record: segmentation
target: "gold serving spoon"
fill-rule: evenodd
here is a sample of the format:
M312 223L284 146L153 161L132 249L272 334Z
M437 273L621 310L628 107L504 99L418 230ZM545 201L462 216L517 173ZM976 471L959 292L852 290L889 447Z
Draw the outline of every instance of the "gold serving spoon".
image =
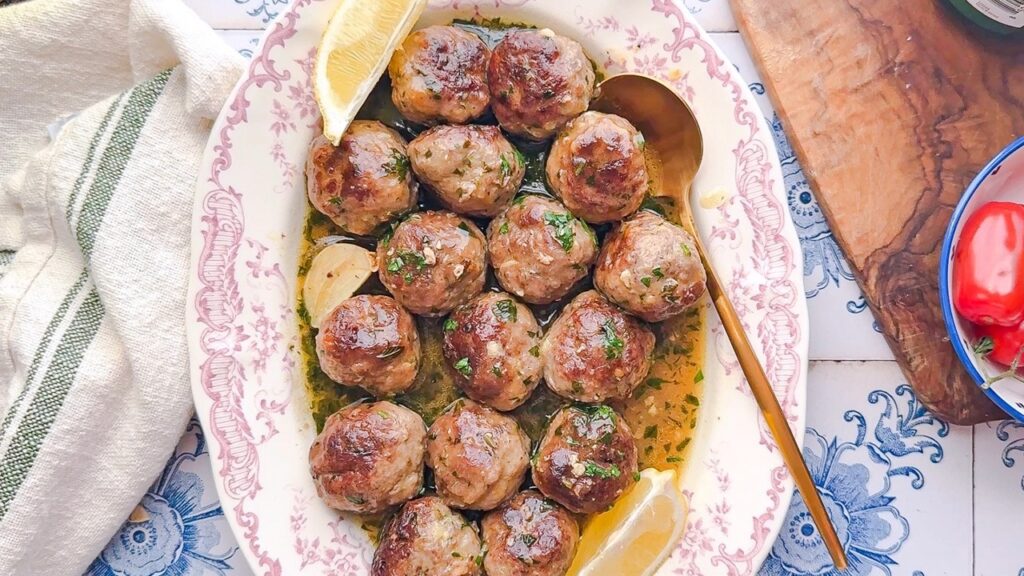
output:
M804 461L799 447L765 373L745 333L740 320L712 266L696 228L689 200L691 186L702 160L703 143L699 125L688 105L669 87L654 78L636 74L620 74L604 80L600 85L599 95L592 105L594 109L622 116L635 125L644 136L648 146L658 157L661 172L655 165L652 175L661 181L661 195L672 198L678 210L679 221L693 231L699 255L707 275L707 289L738 359L741 368L787 465L834 562L839 571L848 568L845 553Z

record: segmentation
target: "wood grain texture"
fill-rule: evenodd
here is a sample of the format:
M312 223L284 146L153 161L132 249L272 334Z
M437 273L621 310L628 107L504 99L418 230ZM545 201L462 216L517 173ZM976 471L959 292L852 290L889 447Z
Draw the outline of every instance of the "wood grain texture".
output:
M904 372L923 403L950 423L967 424L1005 417L975 386L959 363L947 339L938 300L939 253L946 226L959 197L982 166L1015 137L1024 134L1024 44L979 35L937 0L731 0L736 18L809 181Z

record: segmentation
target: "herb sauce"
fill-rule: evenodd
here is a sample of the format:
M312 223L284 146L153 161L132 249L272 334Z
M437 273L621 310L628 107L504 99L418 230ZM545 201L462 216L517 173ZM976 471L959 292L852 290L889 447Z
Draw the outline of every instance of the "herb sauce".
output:
M699 306L654 328L657 340L651 373L630 399L612 404L626 419L636 439L640 455L640 468L672 469L683 466L696 425L702 391L705 329L704 306ZM374 252L381 230L374 236L359 237L345 236L328 218L308 207L308 212L300 258L300 276L297 289L302 353L307 389L317 430L321 429L327 416L346 405L370 397L359 388L343 386L332 381L320 369L315 350L315 332L301 298L303 281L314 255L325 246L337 242L352 242ZM394 400L420 414L428 425L448 406L462 395L455 385L442 355L443 320L417 317L423 360L414 388ZM392 103L390 81L386 74L376 85L356 118L378 120L411 140L426 128L402 118ZM550 417L568 403L541 383L523 406L511 412L536 446ZM546 184L545 165L550 142L530 142L511 137L511 141L525 158L526 174L519 191L553 197ZM497 20L456 21L454 25L476 33L492 48L509 30L528 26L507 24ZM677 213L670 199L656 198L660 183L660 169L656 154L648 150L651 193L643 206L671 217ZM542 327L548 327L563 306L579 293L593 287L589 278L560 301L545 306L530 306ZM359 289L359 294L388 294L375 275ZM421 187L419 210L443 209L426 189ZM488 271L487 290L500 290L492 271ZM609 231L610 225L594 226L599 241ZM497 124L489 112L478 124ZM482 230L486 229L487 220L474 220ZM432 488L433 482L428 470L427 489ZM367 519L370 528L378 523Z

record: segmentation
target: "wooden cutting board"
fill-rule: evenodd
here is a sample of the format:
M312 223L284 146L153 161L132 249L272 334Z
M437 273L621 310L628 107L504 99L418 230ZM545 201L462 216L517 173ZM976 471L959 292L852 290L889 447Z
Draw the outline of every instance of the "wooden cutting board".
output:
M947 339L938 299L939 252L947 223L960 196L981 167L1024 130L1024 42L987 38L963 22L940 0L731 0L736 18L809 181L907 378L926 406L951 423L970 424L1005 416L983 395L960 366Z

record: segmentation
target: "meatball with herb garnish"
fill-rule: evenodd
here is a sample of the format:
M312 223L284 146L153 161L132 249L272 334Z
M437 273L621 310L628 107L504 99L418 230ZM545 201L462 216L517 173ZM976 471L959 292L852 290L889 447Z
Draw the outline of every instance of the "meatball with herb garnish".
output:
M379 122L357 120L352 123L335 148L322 134L311 142L306 165L307 194L313 206L347 232L357 235L368 235L383 223L415 207L417 200L417 185L410 172L405 142L398 133Z
M496 276L502 287L527 302L534 304L546 304L562 298L579 282L587 276L590 266L595 262L598 252L597 238L587 224L576 218L562 205L554 200L535 195L524 195L515 199L510 207L491 222L487 230L489 255Z
M462 515L452 510L437 496L425 496L406 503L384 527L375 553L370 572L371 576L480 576L484 552L477 529Z
M425 316L441 316L480 293L484 287L486 266L486 249L484 235L473 223L450 212L429 211L414 214L396 226L391 234L382 238L377 247L377 260L381 282L400 303L413 313Z
M409 144L408 150L412 168L419 180L431 190L446 207L458 213L478 217L494 217L512 200L525 174L525 161L496 126L447 126L435 127L421 134Z
M424 124L450 123L463 124L480 116L487 110L490 100L486 76L490 52L482 40L474 34L451 26L431 26L411 33L393 55L388 68L392 86L392 100L402 115L413 122Z
M518 494L500 507L485 515L481 521L481 531L487 553L484 559L484 568L487 576L564 576L571 565L579 539L578 525L572 515L558 504L547 499L535 490L527 490Z
M574 214L591 223L605 223L619 220L637 210L641 205L648 188L648 175L644 153L644 141L642 135L625 119L615 115L589 111L571 121L555 139L546 163L547 180L561 200Z
M444 339L443 353L452 371L455 384L471 398L501 411L513 410L526 400L541 380L542 370L540 355L541 330L530 309L504 292L488 292L455 309L443 324Z
M546 30L513 30L493 49L488 67L488 80L492 96L492 109L502 127L510 133L534 140L549 139L570 120L586 110L594 93L595 71L579 43Z
M392 298L376 295L359 295L347 299L333 309L322 322L315 340L318 359L323 372L334 381L347 386L359 386L377 397L387 397L406 391L413 385L421 360L421 347L416 325L411 315Z
M655 337L650 328L612 304L597 292L592 290L580 294L565 307L549 329L541 346L541 351L545 380L549 388L558 395L581 402L600 402L611 399L626 399L646 377L650 369Z
M606 510L637 481L639 475L637 449L630 430L625 421L607 405L591 406L572 406L561 409L551 420L534 458L532 478L540 491L575 513L588 514Z
M427 464L433 469L438 495L449 505L459 509L490 510L514 495L523 481L529 466L530 440L513 418L471 401L461 399L447 412L438 417L429 429L427 444Z
M323 429L310 448L309 457L312 476L319 496L332 508L363 514L378 513L414 497L422 487L426 428L420 416L407 408L385 401L354 404L341 409L327 418Z
M695 304L706 291L706 275L692 237L687 231L651 211L642 211L619 225L606 237L595 272L595 285L608 299L630 312L649 322L660 322L678 314Z

